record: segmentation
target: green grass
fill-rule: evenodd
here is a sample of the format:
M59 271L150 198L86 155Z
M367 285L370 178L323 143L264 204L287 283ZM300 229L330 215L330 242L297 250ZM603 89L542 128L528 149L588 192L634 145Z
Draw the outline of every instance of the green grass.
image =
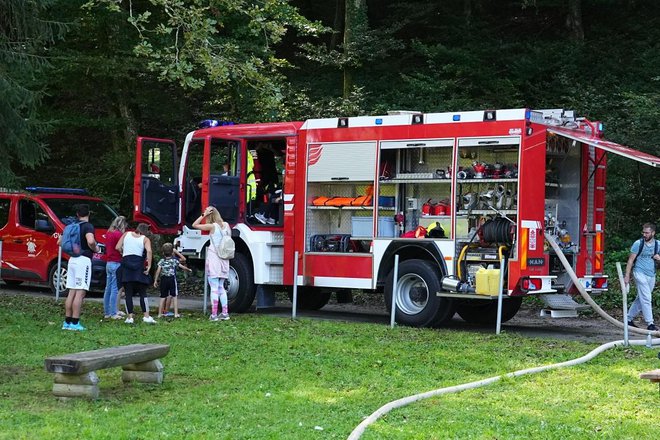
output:
M51 300L17 296L0 296L0 319L3 339L0 345L0 438L139 439L176 438L279 439L346 438L364 417L391 400L445 386L455 385L530 367L572 359L588 352L597 345L550 340L529 339L516 335L405 328L390 329L383 325L282 318L252 314L233 316L230 322L211 323L200 314L189 314L179 320L129 326L120 321L102 322L100 304L85 303L83 322L89 330L82 333L60 331L63 306ZM657 408L660 401L657 385L638 379L638 373L659 367L656 351L642 348L614 349L581 366L501 382L487 387L422 401L389 413L366 431L363 439L564 439L568 438L657 439ZM51 395L52 376L44 371L44 357L132 343L170 343L171 353L163 360L166 375L164 385L123 385L118 368L98 371L102 396L96 401L77 399L61 402Z

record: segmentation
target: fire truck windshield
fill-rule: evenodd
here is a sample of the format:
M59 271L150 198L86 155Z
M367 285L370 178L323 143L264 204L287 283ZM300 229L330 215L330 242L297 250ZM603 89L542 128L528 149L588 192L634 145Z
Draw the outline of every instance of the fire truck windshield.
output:
M67 198L47 198L44 201L60 220L64 222L67 217L74 217L76 212L76 206L80 204L88 204L90 211L90 222L96 228L107 229L118 214L108 205L102 201L85 199Z

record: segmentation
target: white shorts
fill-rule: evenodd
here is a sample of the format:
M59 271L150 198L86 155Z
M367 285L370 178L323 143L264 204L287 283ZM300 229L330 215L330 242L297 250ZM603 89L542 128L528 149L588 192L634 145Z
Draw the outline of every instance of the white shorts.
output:
M68 261L68 265L66 283L66 288L68 289L83 290L88 291L90 287L92 268L91 259L85 256L79 256L77 257L71 257Z

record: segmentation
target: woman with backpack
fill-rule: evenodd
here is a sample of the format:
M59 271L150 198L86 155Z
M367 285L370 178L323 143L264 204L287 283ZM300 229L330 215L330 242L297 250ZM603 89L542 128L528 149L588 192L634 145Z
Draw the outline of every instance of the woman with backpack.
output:
M228 302L227 293L224 287L224 283L229 274L229 259L221 257L220 247L224 237L231 237L231 228L222 218L217 209L213 206L209 206L204 210L203 214L194 221L192 226L197 229L209 232L211 243L207 248L206 257L206 268L208 280L211 291L211 295L212 313L210 317L210 321L226 320L230 319L228 312ZM220 316L218 314L218 299L222 307Z
M150 324L154 324L157 322L150 316L146 293L147 288L151 283L151 278L149 274L152 262L152 252L151 241L146 235L149 229L149 225L145 223L140 223L137 227L135 231L125 232L119 240L116 246L116 250L122 253L121 267L122 275L122 284L124 288L126 297L126 303L128 315L125 321L128 324L133 324L133 295L137 293L140 297L140 305L143 312L143 322Z

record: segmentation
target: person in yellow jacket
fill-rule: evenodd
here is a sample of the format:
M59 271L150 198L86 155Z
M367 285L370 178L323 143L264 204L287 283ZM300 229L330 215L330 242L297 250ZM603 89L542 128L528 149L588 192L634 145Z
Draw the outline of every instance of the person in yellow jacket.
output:
M254 170L254 158L251 152L247 150L246 182L246 202L248 207L252 201L256 200L257 194L257 181ZM232 149L232 154L231 163L236 165L236 149ZM229 169L231 167L227 167L227 174Z
M252 154L248 151L247 157L246 180L246 201L248 205L257 198L257 180L254 171L254 159Z

